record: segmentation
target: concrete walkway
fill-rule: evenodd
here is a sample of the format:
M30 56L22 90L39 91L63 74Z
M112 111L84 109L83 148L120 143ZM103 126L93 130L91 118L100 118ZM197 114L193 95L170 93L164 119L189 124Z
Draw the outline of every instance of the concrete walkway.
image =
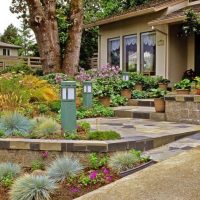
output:
M200 198L200 148L198 148L182 153L177 156L164 161L157 164L127 177L117 181L109 185L103 187L91 193L84 195L76 200L199 200Z

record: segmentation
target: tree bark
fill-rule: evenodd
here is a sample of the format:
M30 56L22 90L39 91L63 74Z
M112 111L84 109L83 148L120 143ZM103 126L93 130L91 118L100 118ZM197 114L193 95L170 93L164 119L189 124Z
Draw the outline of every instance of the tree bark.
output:
M64 58L62 66L64 72L69 75L74 76L77 71L79 64L80 51L82 35L83 25L83 16L84 18L83 11L83 0L71 0L70 5L70 23L71 23L68 34L68 39L66 47L66 52L64 56Z
M44 74L59 72L61 71L61 58L60 45L58 31L58 26L56 16L56 0L44 0L43 2L43 6L40 0L26 0L29 10L30 18L29 22L30 26L34 32L35 34L39 50L40 56L42 60L42 63Z

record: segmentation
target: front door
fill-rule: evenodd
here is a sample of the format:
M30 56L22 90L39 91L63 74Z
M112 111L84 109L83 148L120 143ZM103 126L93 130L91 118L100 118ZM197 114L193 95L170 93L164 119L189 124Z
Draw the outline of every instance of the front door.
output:
M195 36L195 71L198 76L200 76L200 34L199 34Z

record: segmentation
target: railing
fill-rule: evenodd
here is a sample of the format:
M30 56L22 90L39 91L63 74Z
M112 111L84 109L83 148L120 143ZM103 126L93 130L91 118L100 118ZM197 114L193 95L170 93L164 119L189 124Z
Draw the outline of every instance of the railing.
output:
M89 59L89 63L91 68L98 68L98 53L94 53L92 58Z
M5 67L13 66L17 64L23 63L34 69L37 69L42 67L41 62L41 58L39 57L25 57L9 56L0 56L0 70L7 68Z

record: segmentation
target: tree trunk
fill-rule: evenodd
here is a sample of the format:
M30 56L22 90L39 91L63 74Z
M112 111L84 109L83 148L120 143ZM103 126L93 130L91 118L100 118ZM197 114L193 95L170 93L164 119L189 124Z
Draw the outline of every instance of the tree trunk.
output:
M69 36L66 47L66 53L65 53L62 67L64 72L72 76L76 73L79 65L79 60L81 43L83 26L83 0L71 0L70 5L70 18L71 26L70 26L68 34Z
M59 39L58 30L58 26L56 16L56 0L44 0L42 5L40 0L26 0L27 3L29 8L30 18L29 22L31 27L35 34L39 50L40 56L42 60L42 62L43 70L45 74L59 72L61 71L61 56Z

